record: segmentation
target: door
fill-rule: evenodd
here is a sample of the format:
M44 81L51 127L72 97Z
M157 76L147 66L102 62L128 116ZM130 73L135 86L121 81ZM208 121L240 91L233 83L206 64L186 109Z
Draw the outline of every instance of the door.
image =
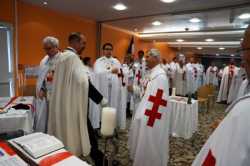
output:
M13 58L13 37L11 27L7 25L4 25L0 24L0 97L12 97L14 94L14 83L13 65L14 67Z

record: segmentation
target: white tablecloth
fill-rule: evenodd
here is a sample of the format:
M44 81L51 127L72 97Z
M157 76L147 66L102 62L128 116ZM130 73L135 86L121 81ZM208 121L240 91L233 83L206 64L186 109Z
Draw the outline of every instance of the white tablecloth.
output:
M197 100L192 100L192 104L187 104L187 98L182 98L183 100L179 100L177 99L182 99L178 97L174 97L176 98L170 98L170 100L168 103L170 107L171 114L170 131L174 137L181 137L185 139L187 139L191 138L193 133L198 130L198 104Z
M8 112L3 114L0 114L0 133L10 132L15 131L22 130L26 133L30 133L33 131L34 115L33 111L35 111L31 109L29 110L16 110L12 108L9 108L17 104L21 103L31 105L34 109L34 104L35 100L34 97L19 97L15 100L6 108L4 109L8 109Z

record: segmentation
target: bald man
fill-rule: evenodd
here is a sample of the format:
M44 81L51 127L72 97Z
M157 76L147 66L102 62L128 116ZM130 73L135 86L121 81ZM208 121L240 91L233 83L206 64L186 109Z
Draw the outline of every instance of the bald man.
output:
M249 132L250 124L250 113L249 109L250 103L250 85L248 84L246 89L247 91L245 95L231 104L227 109L229 113L220 124L217 128L212 134L207 141L194 161L192 165L193 166L246 166L250 165L250 130ZM244 39L242 43L242 49L243 61L245 62L245 66L247 74L247 79L250 80L250 25L246 31Z

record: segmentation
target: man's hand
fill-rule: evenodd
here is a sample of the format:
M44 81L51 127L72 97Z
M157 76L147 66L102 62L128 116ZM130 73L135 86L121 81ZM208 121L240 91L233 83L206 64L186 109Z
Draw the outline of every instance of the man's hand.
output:
M110 71L114 74L118 74L119 72L118 68L114 68Z
M45 91L41 90L40 89L38 96L40 99L43 99L46 95Z
M108 107L108 100L107 99L103 97L103 98L100 104L102 108L104 107Z
M129 92L133 92L133 85L129 85L128 84L127 89Z

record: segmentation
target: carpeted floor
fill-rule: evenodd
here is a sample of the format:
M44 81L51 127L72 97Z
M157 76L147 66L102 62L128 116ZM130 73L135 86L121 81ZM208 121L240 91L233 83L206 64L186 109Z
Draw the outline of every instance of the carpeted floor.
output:
M215 104L214 108L212 108L207 112L199 112L199 127L197 132L193 135L191 139L185 140L181 138L170 137L170 157L168 166L190 166L192 162L209 136L210 136L216 125L218 120L223 119L225 115L225 108L228 106L221 104ZM129 158L129 153L127 144L128 136L128 130L123 131L119 131L118 135L118 139L115 141L118 146L118 152L112 155L113 158L119 161L122 166L131 166L132 162ZM99 147L103 152L104 148L104 139L99 139ZM129 128L130 123L132 119L127 119L127 128ZM83 158L92 164L93 163L90 158ZM109 145L107 149L111 152L113 147Z

